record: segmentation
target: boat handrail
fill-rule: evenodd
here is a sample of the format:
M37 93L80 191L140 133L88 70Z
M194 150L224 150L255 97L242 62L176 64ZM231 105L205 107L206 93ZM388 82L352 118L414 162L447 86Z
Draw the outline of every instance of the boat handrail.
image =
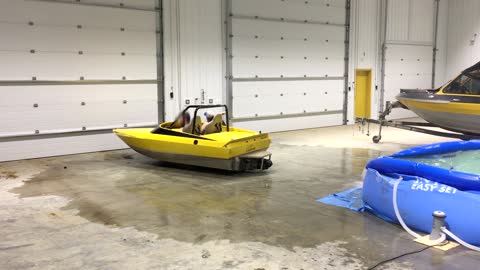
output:
M182 112L181 115L184 115L189 109L194 108L195 108L194 114L193 117L193 121L192 125L195 126L196 122L196 117L199 109L214 108L223 107L225 110L226 118L226 122L227 132L230 131L229 124L229 113L227 105L221 104L217 104L215 105L190 105L185 108ZM192 129L192 135L194 131ZM175 123L175 121L171 124Z

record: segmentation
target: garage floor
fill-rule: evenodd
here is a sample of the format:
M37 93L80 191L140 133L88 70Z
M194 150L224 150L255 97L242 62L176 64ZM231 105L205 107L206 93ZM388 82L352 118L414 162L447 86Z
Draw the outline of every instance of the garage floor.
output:
M272 134L272 147L274 166L266 172L236 174L191 167L165 164L146 158L130 150L125 150L4 163L0 163L0 259L3 269L273 269L365 269L384 259L421 248L399 227L385 222L367 213L358 213L314 202L317 198L361 184L361 173L366 162L370 159L419 144L441 141L441 138L386 128L382 143L376 145L356 126L334 127ZM378 269L476 269L480 261L480 256L461 247L445 252L431 249L400 259Z

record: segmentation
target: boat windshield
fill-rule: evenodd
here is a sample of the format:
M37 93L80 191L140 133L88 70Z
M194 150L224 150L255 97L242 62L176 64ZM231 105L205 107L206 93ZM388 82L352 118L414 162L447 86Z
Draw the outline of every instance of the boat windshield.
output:
M443 92L446 93L456 94L473 95L480 95L480 68L475 70L470 70L469 72L463 73L454 80L448 85L444 88Z
M480 174L480 150L468 150L435 155L411 156L400 158L402 159L425 164L445 169L458 171L475 174Z

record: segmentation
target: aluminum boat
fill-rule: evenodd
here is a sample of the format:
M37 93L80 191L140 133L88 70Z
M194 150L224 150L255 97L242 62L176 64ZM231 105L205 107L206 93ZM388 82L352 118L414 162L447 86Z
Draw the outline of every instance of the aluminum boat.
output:
M444 129L465 134L474 135L480 135L480 61L478 63L461 72L461 74L438 89L434 90L401 90L401 92L396 98L405 108L409 109L428 122Z

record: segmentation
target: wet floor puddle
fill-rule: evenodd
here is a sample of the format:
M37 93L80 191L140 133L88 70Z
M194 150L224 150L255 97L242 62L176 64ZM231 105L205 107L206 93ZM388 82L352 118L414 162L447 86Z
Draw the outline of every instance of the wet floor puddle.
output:
M0 180L5 180L14 179L18 178L17 172L8 170L0 170Z
M377 151L362 149L345 149L305 146L272 145L274 166L268 172L250 173L232 173L185 166L175 166L154 161L129 151L118 151L105 154L103 158L94 160L71 160L63 164L59 158L45 171L12 191L24 197L50 195L59 195L71 199L66 209L77 209L80 215L94 222L123 227L132 227L157 234L161 237L196 243L219 239L228 239L232 241L258 241L268 244L290 248L294 246L311 247L323 242L358 237L368 237L365 227L380 227L382 223L374 218L365 218L365 215L315 202L317 198L361 184L360 176L367 161L381 154Z

